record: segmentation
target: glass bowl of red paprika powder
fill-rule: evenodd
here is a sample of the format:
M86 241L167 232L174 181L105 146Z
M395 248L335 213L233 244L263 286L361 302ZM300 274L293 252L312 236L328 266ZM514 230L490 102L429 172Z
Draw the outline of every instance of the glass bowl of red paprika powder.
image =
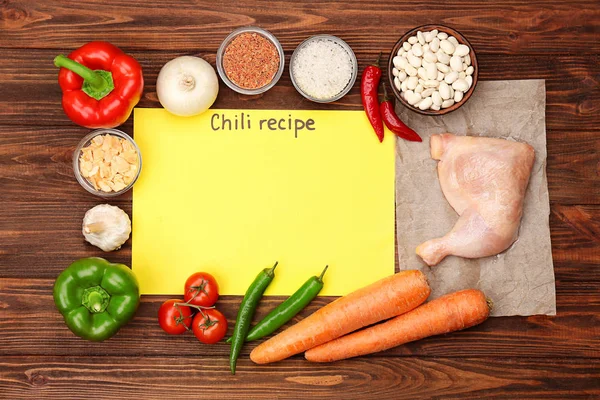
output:
M276 37L266 30L252 26L238 28L232 32L224 39L217 52L216 64L219 75L223 81L228 87L241 94L252 95L264 93L275 85L283 73L285 61L283 49Z

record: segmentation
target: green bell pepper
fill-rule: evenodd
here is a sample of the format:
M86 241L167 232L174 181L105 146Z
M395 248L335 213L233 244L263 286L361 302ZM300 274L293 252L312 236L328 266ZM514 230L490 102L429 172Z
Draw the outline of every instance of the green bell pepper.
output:
M58 309L64 317L66 324L73 333L82 338L93 341L101 341L111 337L134 316L140 301L139 285L135 276L129 268L122 264L113 264L102 258L91 257L81 259L74 262L59 275L55 283L53 294L55 303Z

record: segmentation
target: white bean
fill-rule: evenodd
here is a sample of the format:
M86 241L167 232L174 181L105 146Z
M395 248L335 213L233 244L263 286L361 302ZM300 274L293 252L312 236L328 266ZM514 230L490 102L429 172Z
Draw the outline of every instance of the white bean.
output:
M420 94L418 93L410 92L412 93L410 97L411 97L409 101L408 99L409 104L413 105L419 102L422 98ZM408 94L408 91L407 92Z
M411 44L407 42L404 42L403 45L404 50L408 51L411 50Z
M426 43L426 44L422 46L423 50L423 52L424 52L428 51L430 47L428 43Z
M452 88L456 90L459 90L464 92L468 90L469 89L469 85L465 79L458 79L452 84Z
M466 56L470 51L469 47L463 44L459 44L455 49L453 55L461 57Z
M417 43L418 40L416 36L412 36L408 38L408 43L412 44L410 45Z
M440 82L436 80L428 80L423 83L423 85L424 87L429 88L435 88L439 86Z
M432 104L432 99L429 97L427 97L421 101L419 105L419 109L422 110L426 110L430 108Z
M437 56L439 62L443 64L448 65L450 61L451 57L447 54L441 49L436 52L436 56Z
M419 84L424 85L425 84L425 80L420 78L419 79Z
M438 81L442 81L443 80L445 75L440 71L438 71L437 78L436 80Z
M450 41L446 40L442 40L440 43L440 47L446 54L451 55L453 54L455 47Z
M451 42L454 46L455 47L459 45L459 43L457 39L453 36L449 36L447 40Z
M463 98L463 94L465 94L461 91L455 91L454 100L456 103L460 102Z
M439 83L439 92L442 99L445 100L450 99L450 88L447 83L446 83L443 81Z
M459 79L465 79L466 77L466 73L463 71L459 73Z
M430 80L435 80L437 77L437 72L438 74L437 67L434 63L427 63L426 67L427 77Z
M426 88L428 89L424 89L421 94L423 98L431 96L435 90L434 88Z
M471 58L469 54L468 54L464 57L464 61L469 67L471 64Z
M399 70L401 70L405 69L408 62L406 58L398 56L397 56L393 58L393 63L395 67Z
M441 108L447 108L452 106L453 104L454 106L454 100L450 99L448 100L446 100L442 103Z
M449 90L450 94L449 98L452 99L454 97L455 91L452 87L453 86L449 85Z
M443 100L439 92L438 91L434 91L434 92L432 95L433 104L439 107L440 107L443 101Z
M430 32L433 38L434 36L434 38L438 35L439 31L436 29L435 29Z
M423 33L420 31L417 32L417 36L418 42L422 45L426 44L425 43L425 41Z
M399 77L395 77L394 79L394 83L395 87L399 90L403 90L401 88L401 83L399 79L397 78Z
M443 73L446 74L450 72L450 68L446 65L442 63L437 63L436 65L438 70Z
M469 89L472 86L473 80L472 76L470 75L466 77L465 80L467 82Z
M458 74L456 71L452 71L445 76L444 80L447 84L451 84L458 79Z
M408 53L407 57L408 61L413 67L417 68L421 66L421 58L415 56L410 53Z
M393 76L397 77L399 74L399 72L397 68L393 68L392 72Z
M404 92L402 92L401 91L400 96L403 100L405 97L405 96Z
M474 71L474 67L472 66L468 66L465 72L467 76L468 75L472 75Z
M411 77L407 79L407 88L411 90L414 90L416 87L418 83L418 81L417 77L411 76Z
M431 32L428 32L424 33L424 38L426 43L427 43L431 42L432 38Z
M398 75L398 78L400 82L405 81L407 77L407 73L404 71L400 71Z
M421 67L419 69L418 67L417 73L418 77L422 79L427 79L427 76L425 68Z
M408 76L416 76L417 74L417 69L411 65L407 63L405 70Z
M427 50L424 54L424 59L429 62L435 64L437 61L437 57L434 53L429 50Z
M437 35L437 36L440 40L444 40L448 38L448 34L444 32L439 32Z
M463 69L462 59L460 57L456 56L452 56L450 62L450 66L454 71L461 72Z
M401 90L402 92L406 92L408 90L407 85L407 80L406 80L401 83Z
M412 51L414 56L421 57L423 54L423 49L421 44L419 43L415 43L417 44L412 45Z
M434 103L431 107L431 110L438 111L440 110L440 106L435 104Z
M422 93L424 89L422 85L418 84L420 85L417 85L414 91L416 92L414 93Z
M436 52L439 50L440 42L439 38L435 37L431 42L429 45L430 50L435 53Z

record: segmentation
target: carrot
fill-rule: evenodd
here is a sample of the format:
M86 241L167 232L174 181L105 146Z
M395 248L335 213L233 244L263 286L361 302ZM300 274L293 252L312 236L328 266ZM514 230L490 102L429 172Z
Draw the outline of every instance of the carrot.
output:
M309 350L304 354L307 360L315 362L330 362L386 350L400 345L434 335L443 334L471 327L480 323L487 319L492 306L481 291L474 289L468 289L445 295L404 314L385 322L348 335Z
M259 365L281 360L302 352L365 326L384 320L411 310L423 303L431 293L425 275L419 271L409 270L392 275L360 289L325 306L293 326L255 348L250 355L251 360Z

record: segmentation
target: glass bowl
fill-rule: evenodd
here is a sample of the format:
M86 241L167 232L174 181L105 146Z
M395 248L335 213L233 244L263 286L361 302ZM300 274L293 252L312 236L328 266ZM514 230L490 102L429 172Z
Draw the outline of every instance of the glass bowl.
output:
M357 78L358 72L358 65L356 56L350 46L343 40L338 37L331 35L323 34L321 35L316 35L308 38L298 45L298 46L294 51L290 59L289 70L291 80L293 85L300 94L309 100L319 103L327 103L337 101L347 94L352 88ZM339 93L328 99L316 98L305 92L301 89L295 79L293 71L293 66L299 50L311 43L320 40L329 40L341 46L349 54L352 61L352 74L350 79L344 88Z
M74 174L77 180L82 187L89 192L99 197L108 198L119 196L131 189L131 188L138 179L141 172L142 164L142 158L140 149L132 138L128 135L120 130L106 128L108 129L98 129L93 131L84 137L76 148L73 155L73 166ZM93 138L100 135L105 135L109 134L126 140L131 143L138 155L138 168L135 176L131 182L124 188L118 191L106 192L97 189L81 174L79 166L79 159L83 148L89 146Z
M275 36L268 31L258 27L252 26L239 28L230 33L222 42L217 52L216 61L217 70L220 77L227 86L236 92L247 95L254 95L264 93L274 86L279 80L283 73L285 62L285 57L283 49L280 43ZM255 33L259 34L270 41L274 45L277 50L280 60L278 69L272 80L267 84L259 88L253 89L242 88L229 79L223 68L223 57L226 49L233 39L243 33Z

